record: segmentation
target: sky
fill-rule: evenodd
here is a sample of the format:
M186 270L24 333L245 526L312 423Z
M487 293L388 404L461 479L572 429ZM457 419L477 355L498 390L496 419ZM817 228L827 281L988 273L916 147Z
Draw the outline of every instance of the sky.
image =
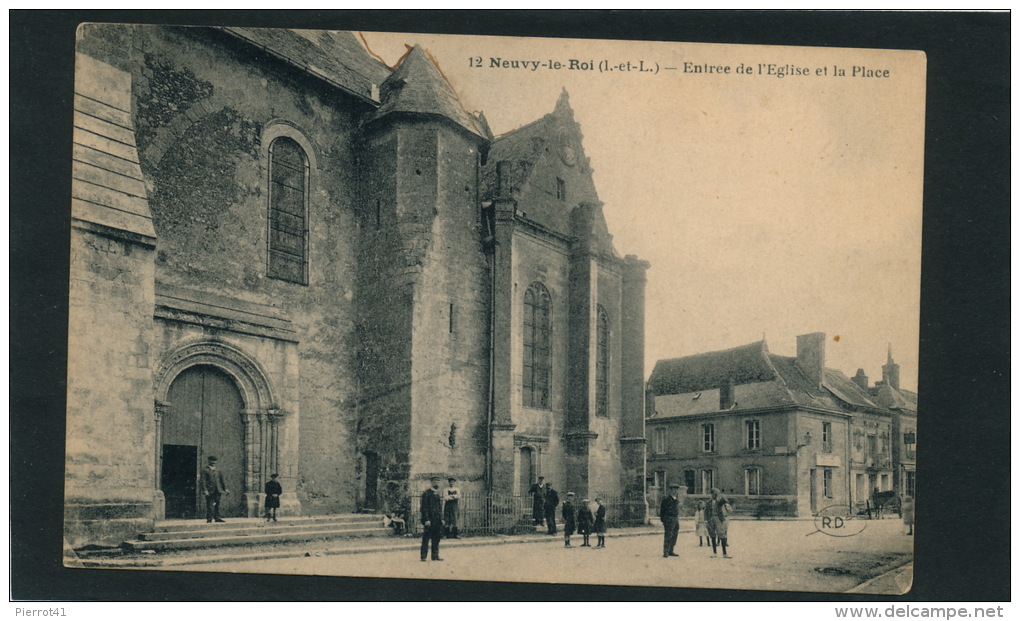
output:
M636 255L650 262L646 295L646 373L650 373L656 361L744 345L765 338L772 353L794 356L797 334L826 332L826 365L853 376L860 367L875 382L891 345L903 388L916 391L919 337L925 58L921 52L592 40L379 33L360 33L370 52L392 67L415 42L428 49L468 111L483 111L495 135L511 131L550 112L563 89L567 89L617 252Z

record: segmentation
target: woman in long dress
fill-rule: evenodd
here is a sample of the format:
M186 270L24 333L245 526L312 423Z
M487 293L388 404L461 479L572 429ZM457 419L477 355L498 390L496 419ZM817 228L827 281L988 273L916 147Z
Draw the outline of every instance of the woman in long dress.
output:
M709 537L708 529L705 518L705 501L698 501L695 514L696 528L696 534L699 540L699 547L704 546Z

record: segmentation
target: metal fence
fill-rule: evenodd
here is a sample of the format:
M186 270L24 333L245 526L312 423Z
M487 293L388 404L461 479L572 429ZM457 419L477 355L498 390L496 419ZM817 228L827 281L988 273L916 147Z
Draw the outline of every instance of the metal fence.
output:
M533 497L528 495L481 494L461 494L458 504L458 532L463 535L512 534L534 533L537 529L545 532L547 526L535 526L533 516ZM606 509L606 528L644 524L646 518L645 502L626 500L621 497L600 496ZM407 525L409 532L420 535L420 495L411 499ZM559 531L562 523L562 503L565 495L561 493L561 501L554 512ZM590 507L594 516L597 505L592 501ZM580 504L580 499L574 501L575 512Z

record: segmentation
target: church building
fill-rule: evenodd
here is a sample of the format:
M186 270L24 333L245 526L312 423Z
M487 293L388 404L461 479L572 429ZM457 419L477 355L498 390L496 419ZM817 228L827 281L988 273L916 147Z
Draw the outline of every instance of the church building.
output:
M543 118L495 138L482 114L467 111L427 50L412 47L393 70L371 56L351 32L89 24L79 28L75 79L65 511L65 536L70 545L116 544L164 519L201 517L200 468L215 455L229 491L221 507L226 518L259 515L268 476L277 472L284 491L280 516L384 511L425 488L431 475L457 476L464 494L488 498L522 496L539 475L579 495L616 497L633 508L622 520L644 520L644 291L647 262L615 251L566 91Z

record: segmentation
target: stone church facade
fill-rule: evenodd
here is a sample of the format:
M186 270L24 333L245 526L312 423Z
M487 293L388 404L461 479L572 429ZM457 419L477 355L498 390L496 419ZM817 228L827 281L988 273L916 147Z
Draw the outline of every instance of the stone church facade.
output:
M65 508L65 535L71 545L120 542L162 519L200 516L197 475L209 455L217 455L230 492L222 507L229 516L257 515L268 474L279 473L284 492L281 514L305 515L384 510L421 489L432 474L456 475L467 494L521 495L539 474L580 495L604 494L644 504L644 281L648 264L613 247L566 92L547 116L496 139L482 115L467 112L426 51L413 47L394 70L371 58L350 32L94 25L79 28L75 92Z

